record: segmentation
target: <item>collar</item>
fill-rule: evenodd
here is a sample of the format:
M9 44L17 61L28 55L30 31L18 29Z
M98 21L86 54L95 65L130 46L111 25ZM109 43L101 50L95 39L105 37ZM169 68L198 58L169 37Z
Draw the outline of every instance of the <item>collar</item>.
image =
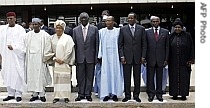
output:
M135 30L136 23L132 26L129 24L129 28L131 29L131 27L135 27L134 28Z
M81 23L82 29L84 28L88 29L89 25L89 23L84 27Z

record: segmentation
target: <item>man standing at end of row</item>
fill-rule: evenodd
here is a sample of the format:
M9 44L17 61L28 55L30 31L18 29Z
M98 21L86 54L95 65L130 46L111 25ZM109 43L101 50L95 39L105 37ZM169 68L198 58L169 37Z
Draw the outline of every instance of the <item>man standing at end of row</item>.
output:
M8 96L2 100L4 101L8 101L15 98L16 96L16 101L18 102L22 100L21 95L22 97L22 92L26 91L25 72L25 68L24 64L25 56L24 37L26 33L24 28L21 26L15 23L16 21L16 16L15 12L8 12L6 15L8 24L1 27L0 38L0 53L2 56L2 68L1 72L4 84L7 88L8 94Z
M131 85L131 70L133 66L134 87L133 98L133 99L137 101L137 102L141 102L140 97L139 99L140 89L140 85L141 83L139 70L141 65L141 63L145 63L147 61L145 61L147 45L145 28L143 26L136 24L136 20L137 16L135 13L132 12L128 14L128 20L129 24L125 26L121 27L120 35L119 40L119 53L121 58L121 62L123 63L124 84L125 92L125 97L122 101L122 102L126 102L131 99L131 89L130 91Z
M32 91L33 92L32 97L30 100L31 102L39 99L39 95L41 101L44 102L46 101L45 94L45 88L46 86L51 84L51 78L50 73L45 63L43 63L43 61L45 45L50 36L48 33L43 30L40 30L40 26L41 20L38 18L33 18L32 21L34 28L34 30L27 33L25 41L26 49L26 63L27 83L28 91Z

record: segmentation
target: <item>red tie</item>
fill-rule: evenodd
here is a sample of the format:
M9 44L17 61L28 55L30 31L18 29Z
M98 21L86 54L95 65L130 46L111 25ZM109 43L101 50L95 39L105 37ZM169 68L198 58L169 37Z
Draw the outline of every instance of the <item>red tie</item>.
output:
M155 32L155 38L157 42L158 40L158 32L157 31L158 29L156 27Z

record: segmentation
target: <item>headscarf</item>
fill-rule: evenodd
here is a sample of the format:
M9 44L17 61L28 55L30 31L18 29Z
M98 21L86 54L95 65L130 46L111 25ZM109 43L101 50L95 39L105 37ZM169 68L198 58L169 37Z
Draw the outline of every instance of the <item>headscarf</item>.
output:
M66 24L65 22L61 20L57 20L54 24L55 29L56 27L57 26L59 25L63 27L63 30L65 30Z

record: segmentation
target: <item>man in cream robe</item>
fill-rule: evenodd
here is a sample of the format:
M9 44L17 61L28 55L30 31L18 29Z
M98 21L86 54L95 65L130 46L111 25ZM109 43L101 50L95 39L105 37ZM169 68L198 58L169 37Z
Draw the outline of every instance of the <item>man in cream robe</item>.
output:
M15 98L16 96L16 101L18 102L22 100L21 95L22 97L22 92L26 91L25 72L24 59L25 61L25 52L24 41L25 31L23 27L17 24L15 24L16 18L16 14L13 12L8 12L6 15L8 24L6 25L2 25L0 29L0 53L2 57L2 68L1 73L3 80L4 85L7 87L8 95L3 101L8 101Z
M40 100L43 102L47 101L46 100L45 95L45 88L46 86L51 84L51 78L50 73L47 67L46 63L43 62L44 52L44 50L46 43L50 36L49 34L42 30L40 30L40 24L41 20L38 18L34 18L33 17L32 22L34 26L34 30L27 33L25 40L26 50L26 65L27 77L27 81L28 91L32 91L33 93L33 95L30 101L34 101L39 99L38 95L40 96Z
M50 63L50 60L54 65L54 98L53 103L56 103L60 98L64 98L64 102L68 103L69 101L70 96L71 92L71 77L72 65L74 65L75 59L75 54L74 45L75 45L71 36L64 34L65 26L66 26L65 22L61 20L57 20L55 23L56 30L56 34L55 34L52 36L50 41L48 41L46 49L44 61ZM53 58L53 62L52 60Z

